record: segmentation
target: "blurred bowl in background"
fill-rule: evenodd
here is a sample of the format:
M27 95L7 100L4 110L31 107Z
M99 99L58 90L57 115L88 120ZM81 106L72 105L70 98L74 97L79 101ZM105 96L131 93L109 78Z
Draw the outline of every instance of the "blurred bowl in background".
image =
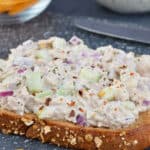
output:
M139 13L146 12L150 11L150 0L97 0L97 2L103 6L108 8L114 11L122 13Z
M5 24L14 24L26 22L32 19L42 13L48 6L51 2L51 0L37 0L39 1L27 9L15 15L10 15L7 13L1 13L0 16L0 25Z

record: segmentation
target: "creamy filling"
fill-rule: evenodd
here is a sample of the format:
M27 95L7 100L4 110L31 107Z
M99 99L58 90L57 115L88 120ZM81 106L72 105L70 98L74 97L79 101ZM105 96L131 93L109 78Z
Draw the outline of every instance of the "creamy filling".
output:
M134 122L138 119L139 113L150 109L150 55L144 55L136 57L134 53L126 53L121 50L110 47L112 46L103 47L93 50L84 45L83 41L74 36L69 42L57 37L53 37L47 40L41 40L37 42L29 41L26 42L16 48L11 50L8 60L0 60L0 106L1 108L10 110L22 115L29 112L36 114L39 118L44 119L63 120L73 122L73 123L85 126L91 126L113 128L120 128L125 127Z

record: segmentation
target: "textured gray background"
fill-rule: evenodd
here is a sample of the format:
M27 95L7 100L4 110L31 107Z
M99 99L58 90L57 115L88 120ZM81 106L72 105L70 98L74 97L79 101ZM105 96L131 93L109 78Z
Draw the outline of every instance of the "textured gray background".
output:
M47 38L50 36L59 36L64 37L68 40L71 36L76 35L83 39L84 39L85 43L94 48L100 46L102 46L110 44L114 46L115 47L123 49L126 51L133 51L141 54L143 53L150 54L150 45L146 45L137 43L129 42L122 40L115 39L86 32L75 28L72 23L73 19L72 17L68 17L61 15L55 15L51 13L47 12L44 12L46 13L29 22L25 24L19 25L4 26L0 26L0 57L6 58L8 54L10 48L16 47L18 44L28 39L32 39L34 40L38 39ZM58 148L55 146L47 144L42 144L38 141L34 140L29 140L23 137L13 136L4 135L0 134L0 150L15 150L21 148L25 150L65 150L61 148Z

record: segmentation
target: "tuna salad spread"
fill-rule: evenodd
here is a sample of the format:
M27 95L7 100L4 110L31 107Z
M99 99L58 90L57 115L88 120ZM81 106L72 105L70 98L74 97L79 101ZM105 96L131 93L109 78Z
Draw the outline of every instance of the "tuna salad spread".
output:
M84 45L83 41L74 36L69 41L65 41L64 39L53 37L47 40L42 40L35 42L29 40L16 48L11 50L8 60L0 59L0 108L10 110L22 115L25 113L34 113L41 119L46 119L67 121L84 126L88 126L112 128L120 128L128 126L138 119L139 113L150 109L150 55L135 56L133 52L126 53L121 50L110 47L112 46L102 47L95 50L91 49Z

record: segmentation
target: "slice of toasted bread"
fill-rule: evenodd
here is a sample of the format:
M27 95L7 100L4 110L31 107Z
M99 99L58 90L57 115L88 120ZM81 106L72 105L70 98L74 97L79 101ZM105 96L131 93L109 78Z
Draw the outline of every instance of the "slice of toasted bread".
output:
M110 129L103 128L85 127L80 126L72 123L60 121L46 120L39 120L35 115L31 114L27 114L22 116L10 111L0 109L0 129L3 133L8 134L12 133L15 134L24 135L29 138L41 140L43 143L46 142L52 143L61 146L78 149L91 150L99 149L104 150L142 150L150 145L150 111L141 113L139 119L135 123L131 125L127 128L114 130Z

